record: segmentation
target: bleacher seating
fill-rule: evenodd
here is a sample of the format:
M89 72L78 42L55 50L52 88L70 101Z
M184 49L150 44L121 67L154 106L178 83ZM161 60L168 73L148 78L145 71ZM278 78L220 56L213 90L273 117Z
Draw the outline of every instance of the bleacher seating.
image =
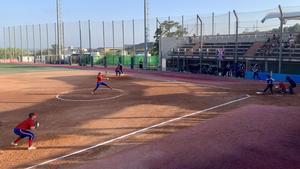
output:
M269 59L274 60L278 59L279 52L279 48L273 49L271 55L266 55L264 52L264 41L255 41L256 37L248 35L244 35L239 41L237 45L237 51L236 50L236 45L233 40L235 36L229 35L231 36L213 36L215 37L210 36L204 37L204 41L210 41L203 44L202 49L201 48L201 42L198 41L188 42L174 48L169 51L169 56L184 57L193 57L200 56L201 53L204 58L210 58L212 59L217 57L217 50L224 48L225 59L232 60L236 53L238 57L246 58L249 60L267 60ZM300 43L293 48L284 47L282 53L282 58L291 61L295 60L296 61L300 61ZM263 36L261 34L260 38L261 40ZM227 37L228 42L225 41ZM284 36L284 41L286 38ZM213 40L211 39L216 38Z

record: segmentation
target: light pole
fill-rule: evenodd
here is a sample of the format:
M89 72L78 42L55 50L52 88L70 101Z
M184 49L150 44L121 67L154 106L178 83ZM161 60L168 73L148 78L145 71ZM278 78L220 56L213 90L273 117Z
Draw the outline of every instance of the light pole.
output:
M61 35L60 37L61 31L61 4L60 0L56 0L56 8L57 22L56 27L57 25L57 46L58 52L59 64L61 64L61 38L60 40Z
M144 64L144 69L146 69L148 64L147 62L148 50L148 43L147 45L148 41L148 0L144 0L144 44L145 42L144 47L144 61L143 66Z

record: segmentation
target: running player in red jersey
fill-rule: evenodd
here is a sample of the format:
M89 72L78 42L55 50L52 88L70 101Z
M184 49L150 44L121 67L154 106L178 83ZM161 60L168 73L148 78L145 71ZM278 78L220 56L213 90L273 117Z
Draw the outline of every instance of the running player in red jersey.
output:
M105 78L104 73L103 75L100 71L97 76L97 81L95 89L90 93L94 95L96 90L101 86L106 86L108 88L112 89L112 87L111 87L102 80L107 79L109 78Z
M28 137L28 143L29 145L28 150L34 150L37 148L33 146L32 147L32 143L35 137L35 134L31 131L35 129L36 129L35 122L36 122L37 114L38 113L30 113L29 116L29 118L25 120L16 126L13 130L14 133L19 136L16 140L11 143L11 145L15 146L19 145L17 143L24 138Z

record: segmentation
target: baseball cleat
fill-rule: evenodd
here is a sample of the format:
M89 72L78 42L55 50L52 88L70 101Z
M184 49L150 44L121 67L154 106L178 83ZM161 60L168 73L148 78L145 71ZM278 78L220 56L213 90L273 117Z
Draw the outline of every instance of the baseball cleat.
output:
M28 150L36 150L37 148L33 146L29 147L28 146Z
M13 142L10 144L13 146L18 146L18 144Z

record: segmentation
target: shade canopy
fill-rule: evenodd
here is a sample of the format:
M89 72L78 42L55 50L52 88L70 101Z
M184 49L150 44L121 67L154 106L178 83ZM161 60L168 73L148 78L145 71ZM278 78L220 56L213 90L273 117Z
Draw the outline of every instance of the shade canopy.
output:
M285 24L288 20L300 20L300 12L285 12L287 13L283 13L283 20ZM262 20L261 22L263 23L267 20L278 18L279 20L281 16L280 12L271 12L273 13L268 13Z

